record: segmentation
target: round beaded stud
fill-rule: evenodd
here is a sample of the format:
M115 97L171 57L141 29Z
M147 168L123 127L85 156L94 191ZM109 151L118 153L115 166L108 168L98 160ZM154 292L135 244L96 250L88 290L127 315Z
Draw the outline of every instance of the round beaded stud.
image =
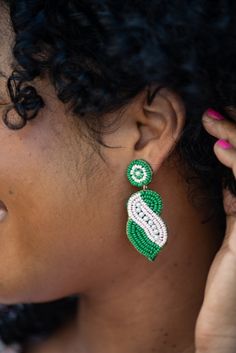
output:
M127 202L128 219L126 226L126 233L129 240L139 253L145 256L149 261L154 261L157 255L167 242L168 234L167 226L160 216L163 207L163 203L160 195L155 191L147 189L147 185L152 181L152 176L153 172L149 163L142 159L136 159L131 162L127 168L126 175L131 184L137 187L143 187L143 190L133 193L129 198Z

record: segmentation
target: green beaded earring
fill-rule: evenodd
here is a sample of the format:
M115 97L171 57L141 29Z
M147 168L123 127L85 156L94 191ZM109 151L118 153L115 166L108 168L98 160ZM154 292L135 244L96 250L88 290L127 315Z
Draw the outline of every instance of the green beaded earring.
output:
M127 202L128 219L126 227L126 233L129 240L137 250L149 260L154 261L157 255L167 242L168 233L167 226L159 215L160 215L163 207L163 203L160 195L155 191L147 189L147 185L151 182L153 172L149 163L142 159L132 160L127 169L126 174L130 183L137 187L143 187L143 190L133 193L129 198Z

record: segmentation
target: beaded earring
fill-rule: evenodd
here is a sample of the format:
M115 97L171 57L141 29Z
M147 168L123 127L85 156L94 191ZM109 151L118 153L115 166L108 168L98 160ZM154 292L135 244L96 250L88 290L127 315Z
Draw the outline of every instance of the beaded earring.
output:
M136 159L131 162L128 167L126 173L128 179L131 184L137 187L143 187L143 190L133 193L129 198L127 202L128 219L126 227L126 233L129 240L137 250L149 260L154 261L157 255L167 242L168 232L167 226L160 216L163 207L163 203L160 195L155 191L147 189L147 185L151 182L153 172L149 163L142 159Z

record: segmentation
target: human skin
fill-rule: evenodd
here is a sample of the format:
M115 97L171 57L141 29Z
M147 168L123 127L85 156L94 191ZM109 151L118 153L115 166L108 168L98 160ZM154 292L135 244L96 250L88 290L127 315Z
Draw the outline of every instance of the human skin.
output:
M236 271L236 198L228 191L230 190L223 190L224 200L224 207L226 215L226 230L224 240L211 266L208 276L204 296L204 300L196 325L196 336L197 348L196 353L234 353L236 345ZM225 119L209 119L210 115L205 113L203 117L203 124L207 132L223 142L223 146L227 143L227 149L222 148L218 140L214 145L213 150L219 161L232 170L236 178L236 123ZM235 119L235 111L233 110L230 115Z
M128 105L116 130L104 136L104 143L121 148L111 149L100 147L106 163L101 159L94 149L91 142L83 137L82 131L86 133L86 127L67 112L65 106L58 100L52 86L46 77L37 80L33 83L47 104L37 117L19 131L10 130L2 123L0 127L0 170L1 199L7 207L6 216L1 223L0 284L0 302L6 304L49 301L78 293L81 299L76 319L46 342L34 347L29 347L28 353L124 353L154 352L171 353L193 353L195 323L202 304L206 280L209 269L223 236L215 219L205 224L201 223L212 205L206 203L201 209L196 209L188 198L188 189L184 178L181 174L182 164L174 152L186 119L184 103L177 94L166 88L159 91L151 105L147 106L145 90ZM137 252L129 242L125 233L127 214L125 206L128 198L137 189L131 186L125 176L126 169L132 159L147 159L155 173L149 188L160 193L164 204L162 216L169 228L169 242L153 264ZM4 23L1 30L0 70L9 75L11 71L11 33ZM7 80L0 78L0 94L3 98L2 103L9 102L5 85ZM119 112L105 116L105 120L115 118ZM6 107L4 103L1 108L1 115Z

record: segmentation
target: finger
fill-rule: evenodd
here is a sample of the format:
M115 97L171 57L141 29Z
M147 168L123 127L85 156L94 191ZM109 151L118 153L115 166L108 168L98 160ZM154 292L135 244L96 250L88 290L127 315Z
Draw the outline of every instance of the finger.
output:
M225 119L226 120L218 120L211 118L206 112L203 116L202 121L204 127L207 131L209 133L219 139L223 139L228 140L235 148L236 146L236 125L235 123Z
M227 141L220 139L214 144L213 149L215 154L221 163L222 163L226 166L232 169L235 176L236 178L236 148L229 144L228 143Z
M236 218L236 199L235 195L233 195L229 189L223 189L223 197L224 209L227 216L230 216L234 218L234 221ZM235 252L236 250L236 245L235 247Z

